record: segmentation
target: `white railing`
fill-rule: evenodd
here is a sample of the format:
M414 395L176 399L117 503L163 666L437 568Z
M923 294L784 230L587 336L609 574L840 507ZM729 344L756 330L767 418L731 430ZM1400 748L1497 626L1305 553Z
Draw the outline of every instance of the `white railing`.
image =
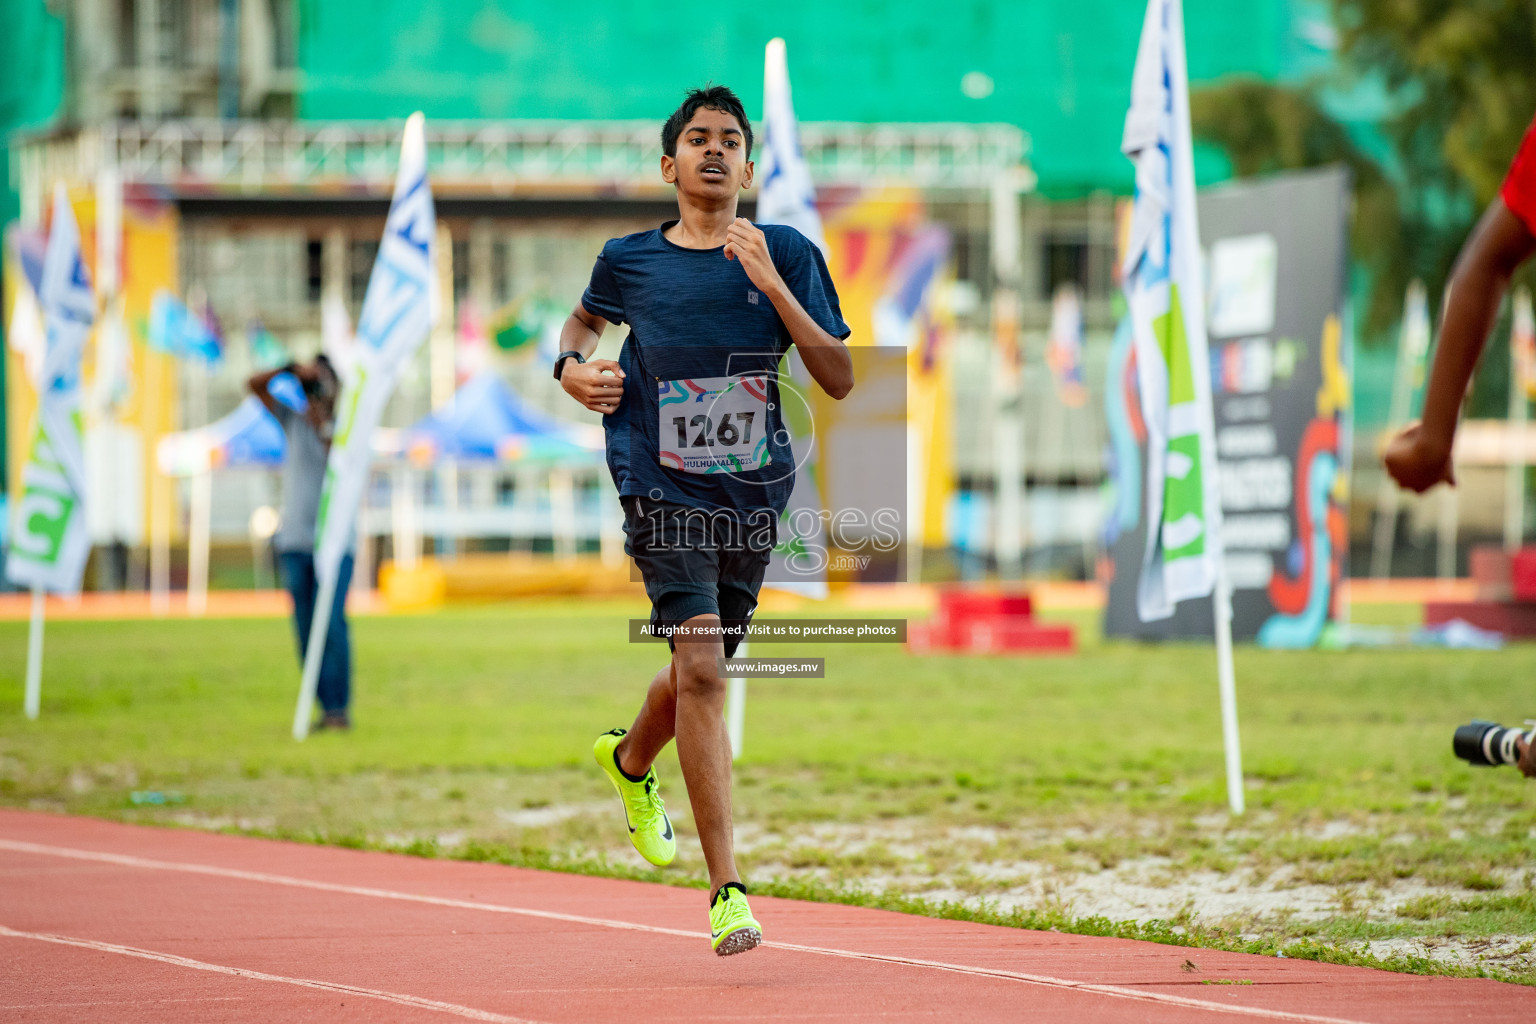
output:
M283 122L172 120L160 122L112 122L68 131L18 136L11 142L12 161L24 192L56 180L90 181L105 162L116 164L125 181L238 194L337 189L385 190L393 177L400 126L393 122ZM658 125L648 122L485 121L428 123L429 162L438 189L497 193L522 188L655 187L661 150ZM1001 172L1019 173L1027 156L1027 135L1016 126L995 124L870 124L808 123L801 126L803 147L817 182L829 186L907 185L928 189L985 189Z

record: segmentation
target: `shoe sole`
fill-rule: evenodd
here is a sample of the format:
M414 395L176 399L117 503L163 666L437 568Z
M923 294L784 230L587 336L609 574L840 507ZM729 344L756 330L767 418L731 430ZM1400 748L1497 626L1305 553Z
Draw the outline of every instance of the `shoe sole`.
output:
M758 946L762 940L760 931L754 928L747 927L736 930L722 939L715 949L716 954L723 957L746 952Z

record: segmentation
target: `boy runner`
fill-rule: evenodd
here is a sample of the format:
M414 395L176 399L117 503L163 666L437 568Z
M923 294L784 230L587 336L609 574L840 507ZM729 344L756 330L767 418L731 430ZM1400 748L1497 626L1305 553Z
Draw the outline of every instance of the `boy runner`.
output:
M604 413L607 461L625 510L626 549L642 573L656 628L673 629L671 662L657 673L631 729L615 729L597 739L593 754L620 794L632 843L643 858L660 867L672 862L677 847L652 765L660 750L674 739L709 874L712 948L721 956L744 952L762 941L734 861L730 789L731 752L722 714L726 687L718 663L735 652L753 611L794 475L793 456L782 418L776 368L791 344L818 385L835 400L845 397L855 382L836 290L818 248L791 227L754 224L736 215L739 193L752 185L752 130L738 97L724 86L691 91L662 128L661 178L676 188L680 219L606 243L594 266L590 285L565 325L554 373L566 392L587 408ZM607 322L631 327L618 361L585 359L595 350Z
M1421 422L1406 428L1389 445L1383 457L1387 471L1402 487L1421 493L1442 482L1455 486L1452 462L1453 443L1463 399L1515 269L1536 253L1536 123L1534 119L1516 154L1499 196L1490 204L1461 251L1446 287L1439 339L1426 392ZM1518 741L1519 768L1528 777L1536 777L1536 744Z

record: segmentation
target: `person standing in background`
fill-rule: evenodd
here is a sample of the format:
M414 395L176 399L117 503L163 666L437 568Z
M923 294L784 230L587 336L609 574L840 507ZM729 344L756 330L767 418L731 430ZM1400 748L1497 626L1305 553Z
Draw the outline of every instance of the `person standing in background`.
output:
M274 417L284 430L286 445L282 479L281 523L273 541L285 587L292 596L300 663L307 649L318 589L314 555L318 509L324 484L340 381L329 359L321 353L309 364L292 364L251 376L248 387ZM322 713L313 729L349 730L351 651L344 603L353 570L353 556L350 552L342 557L317 687ZM268 388L272 379L287 372L301 383L308 405L300 413L277 399Z

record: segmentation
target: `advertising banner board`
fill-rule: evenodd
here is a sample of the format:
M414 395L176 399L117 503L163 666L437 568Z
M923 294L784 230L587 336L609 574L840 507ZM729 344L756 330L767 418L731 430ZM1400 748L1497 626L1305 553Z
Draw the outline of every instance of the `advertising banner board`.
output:
M1311 647L1335 619L1340 581L1347 577L1346 519L1351 421L1349 340L1342 330L1346 290L1349 177L1344 169L1327 168L1223 186L1199 194L1199 222L1206 269L1207 318L1226 567L1233 591L1233 636L1275 647ZM1135 495L1113 494L1114 515L1106 527L1112 570L1105 615L1105 634L1152 639L1212 635L1210 598L1183 601L1169 619L1144 623L1138 615L1136 594L1146 530L1129 516L1144 515L1146 432L1137 409L1137 376L1129 344L1115 345L1105 395L1111 436L1111 486Z

